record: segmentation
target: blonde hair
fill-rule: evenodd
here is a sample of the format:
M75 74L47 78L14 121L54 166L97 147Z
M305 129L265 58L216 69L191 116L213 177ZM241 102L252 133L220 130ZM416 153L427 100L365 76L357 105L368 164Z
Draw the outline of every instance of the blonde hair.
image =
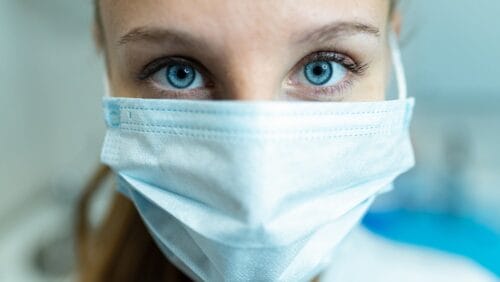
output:
M95 229L91 228L88 217L90 205L93 196L102 187L105 180L113 174L108 167L101 165L83 191L79 204L76 222L77 256L79 281L86 282L96 282L100 281L115 282L192 281L171 264L162 254L149 234L133 204L125 197L115 192L112 201L111 206L101 224Z

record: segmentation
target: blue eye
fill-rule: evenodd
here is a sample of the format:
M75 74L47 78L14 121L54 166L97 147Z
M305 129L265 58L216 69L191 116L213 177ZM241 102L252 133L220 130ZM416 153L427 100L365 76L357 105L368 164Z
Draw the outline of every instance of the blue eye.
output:
M202 75L192 66L188 64L184 63L172 63L162 68L153 75L152 79L164 88L170 90L178 90L193 89L203 87L204 83Z
M196 75L194 68L192 66L176 64L171 66L167 67L166 74L167 79L170 84L176 88L183 89L188 87L195 81Z
M329 86L334 85L343 80L347 73L347 69L339 63L333 61L323 60L319 60L308 63L304 66L303 71L304 82L312 84L315 86Z

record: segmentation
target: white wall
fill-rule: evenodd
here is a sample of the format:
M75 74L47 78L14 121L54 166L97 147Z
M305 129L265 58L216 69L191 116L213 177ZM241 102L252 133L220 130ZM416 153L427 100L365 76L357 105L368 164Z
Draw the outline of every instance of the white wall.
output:
M467 103L471 101L477 101L483 104L488 104L491 99L500 101L500 25L500 1L480 0L402 0L406 24L403 38L406 44L405 53L406 63L410 80L410 89L419 96L428 99L458 99Z
M89 31L91 19L90 1L42 0L1 0L0 5L0 190L2 194L0 198L0 224L7 211L27 209L30 199L48 194L48 188L59 184L68 175L76 176L68 180L68 186L81 185L79 181L87 176L92 166L97 163L100 144L104 130L100 107L102 67L92 45Z
M446 140L451 134L455 138L461 138L469 146L463 176L465 192L458 198L464 211L469 215L500 230L500 165L500 92L500 1L480 0L403 0L405 24L403 35L403 53L408 76L410 94L416 97L416 110L413 129L417 151L418 166L426 171L426 177L433 179L444 175L447 168L446 159ZM447 196L441 183L433 183L432 188L422 187L422 194L432 194L437 198ZM428 196L421 199L429 200ZM421 206L427 205L422 201Z

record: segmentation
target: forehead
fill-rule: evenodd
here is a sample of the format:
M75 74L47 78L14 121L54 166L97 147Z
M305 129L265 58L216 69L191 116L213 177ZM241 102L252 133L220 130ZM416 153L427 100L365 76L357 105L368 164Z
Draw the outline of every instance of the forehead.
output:
M188 0L184 1L174 0L101 0L101 14L108 40L116 41L130 30L145 27L172 27L202 37L221 42L244 40L249 38L256 39L260 38L273 41L289 39L295 35L318 26L334 22L345 22L352 21L375 26L382 30L386 24L389 7L389 0L274 0L237 0Z

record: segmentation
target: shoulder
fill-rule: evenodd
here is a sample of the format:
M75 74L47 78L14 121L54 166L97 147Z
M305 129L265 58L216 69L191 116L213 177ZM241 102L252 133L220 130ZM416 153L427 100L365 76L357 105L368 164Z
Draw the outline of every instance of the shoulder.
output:
M331 265L321 276L320 280L325 282L334 281L348 282L369 281L377 282L407 281L411 282L416 281L459 282L463 281L488 282L499 281L494 276L475 263L465 258L433 250L391 241L376 235L361 227L357 227L339 248L334 260Z

